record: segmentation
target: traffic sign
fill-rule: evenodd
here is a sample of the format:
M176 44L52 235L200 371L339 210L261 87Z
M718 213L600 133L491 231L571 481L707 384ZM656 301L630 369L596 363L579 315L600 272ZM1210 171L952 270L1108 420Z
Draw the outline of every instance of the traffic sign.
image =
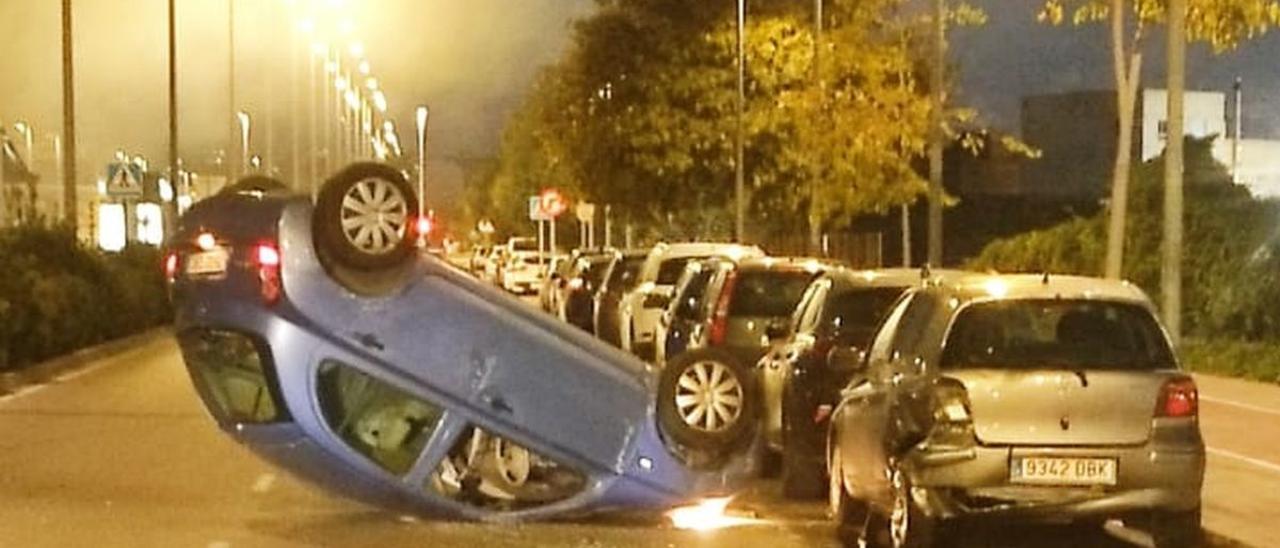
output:
M543 221L547 221L551 219L550 217L546 216L542 208L542 203L540 197L535 195L529 197L528 205L529 219L536 222Z
M580 202L575 208L575 213L578 221L584 223L593 223L595 216L595 204L584 202Z
M553 219L558 217L565 212L568 206L567 202L557 189L551 188L543 190L539 196L540 202L540 207L544 216Z
M106 195L116 197L139 197L143 195L142 182L144 178L144 173L142 168L136 164L120 162L108 164L106 183Z

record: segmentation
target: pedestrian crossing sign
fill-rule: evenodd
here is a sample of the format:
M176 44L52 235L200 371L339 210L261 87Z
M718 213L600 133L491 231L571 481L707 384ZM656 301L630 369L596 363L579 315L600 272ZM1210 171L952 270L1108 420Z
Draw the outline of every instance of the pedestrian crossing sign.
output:
M144 174L140 166L130 163L117 162L108 165L106 183L106 192L108 196L125 197L133 197L142 196L143 192L142 182Z

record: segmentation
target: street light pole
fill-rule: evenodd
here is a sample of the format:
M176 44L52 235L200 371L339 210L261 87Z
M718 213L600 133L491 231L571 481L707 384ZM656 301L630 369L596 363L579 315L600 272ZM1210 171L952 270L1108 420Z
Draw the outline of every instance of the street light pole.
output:
M930 120L930 140L928 154L930 181L929 186L928 215L928 263L936 267L942 266L943 257L943 211L944 143L945 137L943 127L946 96L945 89L945 67L947 47L946 38L946 9L945 0L934 0L934 52L932 82L933 99Z
M63 156L63 169L64 209L65 221L75 234L78 222L78 211L76 181L76 143L75 120L74 67L72 28L72 13L71 0L62 0L61 18L62 22L63 132L65 143L65 152Z
M737 0L737 91L735 107L736 111L735 166L735 241L741 243L745 242L745 204L744 200L745 186L744 120L745 100L745 22L746 0Z
M1184 96L1186 72L1186 32L1187 0L1170 0L1168 4L1168 71L1167 140L1165 157L1164 230L1161 280L1163 296L1163 314L1166 328L1175 347L1181 344L1182 273L1184 190Z
M236 116L239 121L241 136L241 176L247 176L250 171L250 159L249 150L251 117L246 111L239 111Z
M236 72L235 68L236 54L235 29L235 0L227 0L228 10L228 59L229 111L232 115L230 121L227 145L227 185L233 184L235 177L237 164L243 165L248 162L246 157L237 162L231 157L236 139L238 112L236 89Z
M175 0L168 0L168 46L169 50L168 67L169 162L169 176L170 186L173 191L167 214L163 217L167 220L165 224L165 234L171 234L177 225L178 207L178 198L180 194L179 142L177 96L177 62L176 31L176 13Z

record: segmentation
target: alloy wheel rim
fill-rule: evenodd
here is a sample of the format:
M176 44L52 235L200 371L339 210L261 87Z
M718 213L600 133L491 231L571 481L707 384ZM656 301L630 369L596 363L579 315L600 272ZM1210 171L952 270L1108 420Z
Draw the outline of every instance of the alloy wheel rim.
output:
M361 251L374 254L384 254L395 249L404 238L408 226L409 210L407 201L400 189L386 179L370 178L361 181L352 186L342 199L340 218L342 232L347 241Z
M894 494L893 506L889 522L891 540L894 547L900 547L905 546L910 527L911 527L908 494L901 471L895 469L892 474L892 486Z
M732 370L722 363L714 361L702 361L691 364L679 377L675 397L675 402L681 418L687 425L701 431L714 433L723 431L733 426L741 418L744 391L741 383Z

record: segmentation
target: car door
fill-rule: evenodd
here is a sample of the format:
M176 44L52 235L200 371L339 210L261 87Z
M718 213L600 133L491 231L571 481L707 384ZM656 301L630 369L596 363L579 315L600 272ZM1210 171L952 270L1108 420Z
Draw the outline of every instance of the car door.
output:
M914 299L914 294L908 293L895 305L873 340L868 356L867 378L856 381L841 393L841 403L834 427L839 435L837 442L846 481L853 495L861 499L887 506L890 493L886 471L889 457L885 441L889 431L891 400L894 394L894 377L895 363L900 357L894 346L903 317Z
M807 353L814 343L816 331L821 318L826 297L833 283L830 279L824 278L813 282L802 297L796 315L793 319L792 334L782 343L766 355L761 374L761 381L766 423L766 430L770 443L781 447L782 414L783 402L786 385L792 375L792 367Z

